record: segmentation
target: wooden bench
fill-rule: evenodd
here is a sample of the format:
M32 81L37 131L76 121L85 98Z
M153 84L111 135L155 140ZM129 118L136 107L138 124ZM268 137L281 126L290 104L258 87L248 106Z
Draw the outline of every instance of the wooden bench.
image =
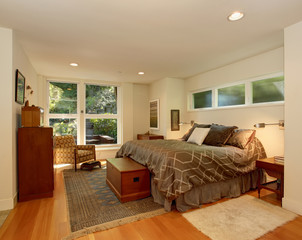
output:
M106 182L112 190L119 200L122 203L139 199L144 198L150 196L150 174L148 169L142 165L138 163L127 157L122 158L117 158L107 159L107 175Z

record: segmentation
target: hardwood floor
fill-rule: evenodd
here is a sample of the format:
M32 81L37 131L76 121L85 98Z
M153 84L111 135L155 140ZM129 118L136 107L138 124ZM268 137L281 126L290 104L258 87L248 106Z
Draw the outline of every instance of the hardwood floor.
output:
M66 236L70 233L67 217L67 211L64 190L63 178L61 169L55 169L55 186L54 197L18 203L12 211L0 229L0 239L3 240L48 240L46 239L56 240ZM162 239L160 240L177 239L208 240L209 238L196 229L177 211L173 211L162 215L128 224L122 226L88 235L84 237L78 238L78 240L86 240L111 239L118 240L122 239L141 240ZM276 240L280 239L293 240L302 239L302 216L300 216L293 221L288 223L265 235L260 238L262 240ZM280 206L282 204L277 199L276 194L266 190L261 190L261 199ZM257 191L253 191L247 194L257 197ZM227 201L227 199L223 199L218 202ZM202 207L206 207L213 204L207 204Z

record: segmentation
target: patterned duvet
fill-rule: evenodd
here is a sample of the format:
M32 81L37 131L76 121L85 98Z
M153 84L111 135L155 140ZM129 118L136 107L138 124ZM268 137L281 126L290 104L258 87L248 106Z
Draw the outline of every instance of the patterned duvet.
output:
M194 186L200 186L209 183L218 182L234 178L247 173L255 169L255 160L266 157L264 149L259 140L256 138L250 143L246 149L242 149L228 145L220 147L205 145L200 146L182 141L174 140L150 140L130 141L124 144L117 153L115 157L122 157L126 156L146 166L154 176L154 181L159 191L164 195L167 200L171 201L175 199L180 195L189 191Z

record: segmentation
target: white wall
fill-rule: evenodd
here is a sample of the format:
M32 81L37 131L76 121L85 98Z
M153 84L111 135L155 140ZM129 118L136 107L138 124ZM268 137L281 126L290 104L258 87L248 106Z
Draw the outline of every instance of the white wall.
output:
M171 131L171 118L170 113L172 109L180 109L180 121L182 121L184 115L185 107L185 100L184 83L184 79L174 78L165 78L154 82L150 85L149 98L150 100L159 99L160 103L160 115L159 113L160 123L159 121L160 129L158 130L150 130L151 133L156 134L164 135L168 139L173 139L180 138L183 134L184 131L182 127L179 131Z
M133 86L133 139L137 139L137 134L141 134L145 133L150 130L149 129L149 85L135 84Z
M29 94L29 90L25 91L25 101L28 100L30 105L37 105L38 93L37 75L22 47L18 42L18 38L14 31L13 36L13 72L17 69L22 73L25 78L25 85L27 86L29 85L34 92L33 94ZM15 123L12 128L13 132L13 176L12 174L13 182L13 192L16 196L17 192L17 138L18 128L21 127L21 107L23 106L13 101L13 123ZM15 83L15 80L12 81Z
M187 94L192 91L200 89L204 89L223 85L230 83L241 81L272 73L283 72L283 48L279 48L229 65L189 78L185 80L185 90ZM252 128L255 123L263 122L268 123L274 123L284 119L284 109L283 105L274 105L276 106L257 107L239 108L227 109L194 111L188 112L186 116L186 121L194 120L200 123L216 123L226 125L235 125L241 128ZM265 129L257 129L256 136L262 141L268 156L280 155L284 155L284 131L275 126L267 126Z
M123 132L122 143L124 143L130 140L133 140L133 113L133 84L131 83L123 83L122 86L122 107L123 111L122 116L122 126Z
M17 199L17 131L21 124L21 105L15 102L15 73L17 68L26 78L25 82L27 86L29 83L35 92L37 85L37 76L24 51L20 45L19 45L17 37L13 31L9 29L0 28L0 76L2 83L0 96L1 100L1 108L4 113L1 118L1 131L2 137L0 141L0 190L0 210L9 209L13 208ZM36 103L37 99L37 91L32 97L32 103Z
M12 120L13 114L12 109L12 105L14 105L14 95L13 70L12 66L13 58L13 34L12 30L8 29L0 28L0 79L1 83L0 94L0 98L2 115L0 119L1 136L0 141L0 211L13 208L14 204L14 193L13 189L15 188L14 183L13 176L14 172L13 165L13 134L12 129L16 127Z
M285 119L286 123L285 132L285 191L283 201L283 207L302 215L302 199L301 176L302 167L301 152L301 142L302 130L300 126L302 121L301 93L302 85L301 77L302 75L302 48L301 44L302 40L302 21L285 29L285 41L284 45L285 51L285 95L286 99L285 106Z

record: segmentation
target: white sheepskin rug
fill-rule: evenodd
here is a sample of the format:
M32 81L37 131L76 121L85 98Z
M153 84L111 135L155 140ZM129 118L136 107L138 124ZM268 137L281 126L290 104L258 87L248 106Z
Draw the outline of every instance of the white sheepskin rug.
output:
M257 198L247 195L235 199L233 199L204 208L185 213L182 214L186 219L200 231L209 237L213 240L254 240L282 225L289 221L293 220L297 215L278 206L273 205Z

